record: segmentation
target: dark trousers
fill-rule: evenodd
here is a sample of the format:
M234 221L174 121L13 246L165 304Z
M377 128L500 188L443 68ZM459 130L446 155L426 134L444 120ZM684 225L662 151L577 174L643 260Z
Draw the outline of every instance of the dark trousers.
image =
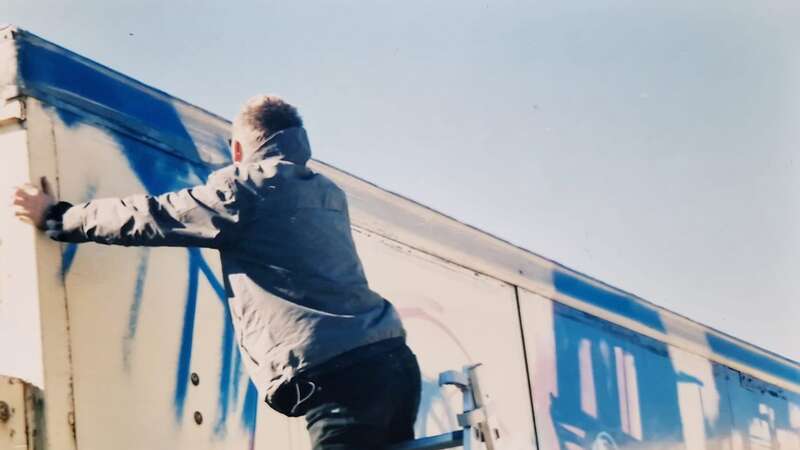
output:
M315 386L314 394L308 399L308 407L305 416L313 450L377 450L391 444L414 439L414 427L421 394L421 376L416 357L406 345L401 346L384 353L374 355L349 365L314 376L311 380Z

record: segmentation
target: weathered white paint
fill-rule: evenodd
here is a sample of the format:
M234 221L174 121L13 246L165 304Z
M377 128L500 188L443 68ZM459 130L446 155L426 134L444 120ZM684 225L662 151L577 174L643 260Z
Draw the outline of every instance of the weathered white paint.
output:
M23 371L21 375L47 391L47 406L45 410L46 432L44 439L49 446L67 450L75 448L71 348L69 316L64 287L60 275L60 249L40 233L10 217L10 210L6 209L3 215L9 246L3 250L6 267L13 263L13 271L4 287L4 294L14 302L10 309L11 314L23 314L23 318L31 321L23 330L19 330L19 338L12 336L8 342L5 355L22 355L39 359L18 364ZM43 176L57 181L57 171L51 121L39 102L29 98L26 103L25 144L21 146L18 140L2 151L9 153L8 180L9 185L17 185L21 182L37 182ZM39 318L31 317L38 308ZM37 304L32 307L22 302ZM13 320L13 316L2 320ZM16 377L17 373L8 374Z
M28 409L26 403L26 388L21 380L0 376L0 402L2 402L3 412L4 417L0 417L0 449L4 450L21 449L27 449L29 440L27 419L28 417Z
M10 207L0 210L0 356L0 375L12 375L40 386L44 384L39 318L38 289L35 254L32 250L34 237L33 230L16 220ZM0 128L0 146L3 156L3 164L0 164L0 191L5 199L9 199L13 191L13 186L28 181L27 132L17 124Z
M494 401L501 433L508 448L532 448L534 437L522 343L517 317L515 293L513 287L497 280L460 267L371 233L359 232L355 238L371 287L393 302L399 310L409 334L408 343L417 354L426 382L423 388L423 405L417 425L417 435L426 436L456 429L454 412L461 412L461 394L454 390L444 391L442 397L436 383L439 372L478 362L485 364L484 382ZM430 409L426 409L425 402L431 403Z

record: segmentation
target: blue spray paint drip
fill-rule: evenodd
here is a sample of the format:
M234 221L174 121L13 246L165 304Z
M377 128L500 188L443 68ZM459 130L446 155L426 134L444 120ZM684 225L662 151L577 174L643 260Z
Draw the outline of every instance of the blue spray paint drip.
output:
M621 315L658 331L665 332L665 328L657 310L653 309L629 296L621 294L596 286L573 275L556 269L553 273L553 283L558 292L586 302L613 313Z
M150 249L146 247L141 249L140 261L137 269L136 282L134 290L134 296L130 306L128 322L128 331L123 340L123 364L126 370L129 369L133 341L136 335L138 326L140 309L143 297L144 285L146 279Z
M176 386L174 398L174 406L176 418L179 424L182 421L189 380L189 372L190 368L195 320L198 289L198 284L199 260L201 257L199 250L193 248L189 250L189 276L180 347L176 377Z
M238 400L240 384L239 381L242 375L242 367L241 354L238 350L233 354L234 360L232 370L232 378L233 380L231 396L232 405L231 406L235 409L238 405Z
M258 398L258 392L252 381L248 381L248 386L245 394L243 411L242 414L242 423L245 429L249 431L252 439L255 431L257 414Z
M62 255L61 268L61 274L64 278L69 272L74 261L78 248L77 244L71 243L66 245L66 247Z
M78 249L77 244L72 243L67 245L62 255L61 268L61 274L62 278L68 274L74 261ZM96 187L90 184L83 196L84 202L94 197L96 193Z

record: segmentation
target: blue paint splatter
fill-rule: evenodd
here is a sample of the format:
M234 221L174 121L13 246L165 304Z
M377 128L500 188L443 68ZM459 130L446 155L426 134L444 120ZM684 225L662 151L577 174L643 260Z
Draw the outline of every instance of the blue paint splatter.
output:
M556 269L553 274L553 280L554 286L558 292L581 300L604 309L610 312L621 315L661 332L665 332L665 328L657 310L646 305L627 295L621 294L596 286L573 275Z
M150 248L144 247L141 250L139 265L137 269L136 281L133 299L129 310L128 325L128 331L123 340L123 365L127 371L130 366L130 356L132 349L133 341L136 335L139 321L139 314L143 297L144 283L146 278Z

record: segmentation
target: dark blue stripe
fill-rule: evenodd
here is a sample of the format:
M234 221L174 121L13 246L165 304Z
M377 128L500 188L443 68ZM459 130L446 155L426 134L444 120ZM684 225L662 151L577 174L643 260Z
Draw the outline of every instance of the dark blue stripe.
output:
M743 347L725 338L709 333L705 333L709 346L715 353L751 367L762 371L796 384L800 386L800 369L791 365Z
M632 297L599 287L584 280L572 274L556 269L553 273L553 281L555 289L560 293L583 301L613 313L618 314L661 332L665 332L665 328L657 310L644 304Z

